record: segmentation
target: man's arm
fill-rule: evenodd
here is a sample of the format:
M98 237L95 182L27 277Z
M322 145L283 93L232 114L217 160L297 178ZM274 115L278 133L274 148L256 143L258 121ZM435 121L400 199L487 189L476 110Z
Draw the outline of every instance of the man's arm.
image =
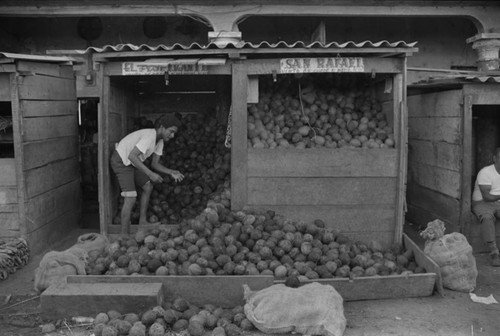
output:
M128 158L136 168L141 170L142 171L149 177L151 181L155 183L159 183L163 182L163 178L159 175L150 170L139 158L141 151L135 146L134 148L129 155Z
M184 176L179 171L170 169L161 164L159 160L160 156L155 153L153 153L151 166L155 171L172 176L176 182L179 182L183 180Z
M500 200L500 195L493 195L490 193L491 189L491 186L489 185L479 185L479 188L480 190L484 201L489 202L494 202Z

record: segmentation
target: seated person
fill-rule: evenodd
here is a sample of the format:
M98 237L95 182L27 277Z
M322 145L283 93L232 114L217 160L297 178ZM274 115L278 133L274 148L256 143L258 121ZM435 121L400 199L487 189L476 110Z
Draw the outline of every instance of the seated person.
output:
M480 170L477 176L472 197L472 209L475 215L480 219L481 231L483 239L487 244L490 250L491 256L491 265L499 267L500 261L499 250L496 243L496 235L495 230L496 214L500 207L500 148L496 148L493 158L493 164L485 167Z

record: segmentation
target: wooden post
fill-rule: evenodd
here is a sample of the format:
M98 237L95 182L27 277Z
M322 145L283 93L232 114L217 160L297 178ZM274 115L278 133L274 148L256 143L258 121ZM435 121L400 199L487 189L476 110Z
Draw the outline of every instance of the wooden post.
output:
M471 202L471 183L472 169L471 165L472 161L472 96L468 95L464 96L463 108L462 127L463 131L462 140L461 180L461 193L459 221L459 231L463 233L466 237L470 237Z
M100 76L99 80L102 84L102 89L100 102L100 110L98 114L98 135L100 140L98 143L98 167L99 205L100 233L106 235L107 233L108 224L110 224L110 194L109 171L108 163L109 147L108 145L109 141L108 112L110 81L110 77L103 74L105 72L100 72Z
M241 63L234 63L232 69L232 124L231 147L231 208L234 210L241 210L247 203L247 187L248 181L247 176L248 162L247 139L247 87L248 83L246 67Z
M16 73L12 73L10 76L10 83L11 103L12 119L13 137L16 175L18 211L19 215L19 229L22 236L26 237L28 233L27 230L25 205L26 199L26 189L24 171L24 153L22 144L23 128L23 114L21 110L21 106L18 88L22 81L23 77L21 77Z
M406 184L407 146L407 126L406 103L404 98L406 94L405 89L405 83L404 78L406 70L406 57L403 61L403 73L394 76L394 105L395 113L394 124L396 140L398 152L397 160L398 164L398 180L396 194L396 209L394 231L394 243L399 244L402 242L402 238L404 221Z

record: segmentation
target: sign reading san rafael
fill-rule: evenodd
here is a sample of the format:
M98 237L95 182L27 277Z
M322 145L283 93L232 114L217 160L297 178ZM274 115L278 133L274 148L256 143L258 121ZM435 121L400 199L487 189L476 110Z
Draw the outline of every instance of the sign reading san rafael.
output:
M280 60L280 73L303 73L336 72L364 72L364 62L362 57L324 57L320 58L285 58Z
M189 74L207 74L208 70L207 65L202 64L186 63L161 63L139 62L123 62L122 65L122 75L162 75L166 73L174 75Z

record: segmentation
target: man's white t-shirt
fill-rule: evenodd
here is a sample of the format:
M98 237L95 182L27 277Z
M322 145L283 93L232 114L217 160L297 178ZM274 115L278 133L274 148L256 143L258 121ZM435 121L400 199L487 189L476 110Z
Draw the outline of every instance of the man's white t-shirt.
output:
M497 171L494 165L492 164L481 169L478 174L476 180L472 197L473 201L479 201L483 200L481 192L478 185L487 185L491 186L490 194L495 195L500 195L500 175Z
M139 155L139 159L143 162L150 156L154 153L160 156L162 155L164 144L163 139L160 139L156 144L156 138L157 134L155 129L142 129L129 134L124 137L116 146L116 150L120 156L125 166L132 164L128 157L135 146L140 150L141 154Z

